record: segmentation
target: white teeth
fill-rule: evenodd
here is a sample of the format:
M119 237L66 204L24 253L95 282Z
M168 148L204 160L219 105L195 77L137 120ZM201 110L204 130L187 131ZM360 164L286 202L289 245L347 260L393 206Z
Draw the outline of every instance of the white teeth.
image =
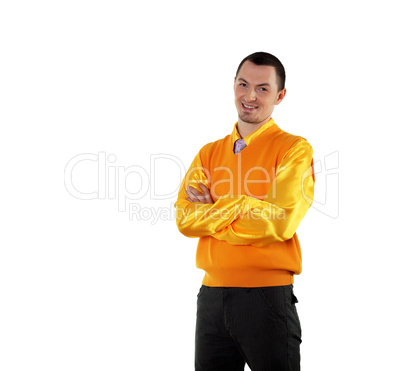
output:
M249 109L253 109L256 107L248 106L247 105L243 103L244 107L248 108Z

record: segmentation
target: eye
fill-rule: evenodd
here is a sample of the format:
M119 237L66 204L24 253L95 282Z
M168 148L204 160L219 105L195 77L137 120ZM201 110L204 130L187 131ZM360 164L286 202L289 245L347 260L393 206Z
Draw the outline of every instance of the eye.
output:
M247 83L239 83L239 86L244 87L248 86L245 84Z
M262 87L261 86L260 91L267 92L269 91L265 88L263 87Z

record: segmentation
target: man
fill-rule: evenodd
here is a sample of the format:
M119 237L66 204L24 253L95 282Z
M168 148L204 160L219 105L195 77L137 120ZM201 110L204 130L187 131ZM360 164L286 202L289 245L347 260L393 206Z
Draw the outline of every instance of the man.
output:
M205 270L203 284L198 295L197 308L195 363L196 370L243 371L246 361L252 371L273 370L300 370L300 358L301 328L295 305L297 300L293 293L293 275L301 273L301 254L296 229L309 208L313 198L314 182L312 148L304 138L287 133L279 128L271 117L275 106L282 102L286 94L284 66L276 57L268 53L258 52L248 56L240 64L235 77L234 86L235 104L239 116L231 135L203 147L196 156L182 183L176 204L177 225L181 233L189 237L199 237L196 258L197 267Z

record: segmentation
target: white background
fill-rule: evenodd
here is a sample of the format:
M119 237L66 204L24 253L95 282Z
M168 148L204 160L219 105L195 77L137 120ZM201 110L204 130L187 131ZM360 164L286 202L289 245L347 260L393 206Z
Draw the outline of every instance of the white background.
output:
M400 160L399 147L401 66L399 5L394 1L339 1L331 3L315 1L254 1L250 2L120 1L3 1L0 10L1 171L0 194L1 229L0 284L0 370L24 370L193 370L195 299L204 273L195 268L196 239L187 239L177 231L172 210L175 196L155 198L150 190L161 196L176 192L181 178L201 146L229 134L237 118L233 100L233 78L240 59L255 51L268 51L279 57L286 67L288 95L273 114L280 128L307 138L314 148L314 156L322 171L316 175L316 201L297 231L303 250L303 273L294 280L303 332L302 367L306 371L373 370L396 370L400 365L400 247ZM65 185L65 168L76 155L107 156L107 192L103 199L83 200L70 194ZM82 161L75 166L70 179L81 193L98 191L97 161ZM137 211L130 220L130 210L119 211L117 198L125 195L120 191L113 200L113 174L120 174L119 184L132 194L144 192L139 200L127 200ZM151 155L167 154L171 160L159 160L151 170ZM150 209L161 214L158 220L150 219Z

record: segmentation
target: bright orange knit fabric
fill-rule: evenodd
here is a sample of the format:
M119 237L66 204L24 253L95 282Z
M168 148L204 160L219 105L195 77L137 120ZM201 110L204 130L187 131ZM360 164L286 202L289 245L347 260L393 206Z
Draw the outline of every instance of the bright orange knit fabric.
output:
M314 177L312 165L312 148L304 138L287 133L279 128L272 119L256 131L244 139L248 146L236 155L233 151L234 142L239 136L235 125L232 135L204 146L197 155L190 167L182 183L176 204L177 227L187 237L199 237L195 264L206 272L202 284L209 286L236 287L254 287L287 285L293 283L293 275L301 273L302 263L300 246L296 233L296 229L313 201L314 185ZM210 190L214 204L193 203L186 200L185 190L190 185L200 190L197 184L203 182Z

